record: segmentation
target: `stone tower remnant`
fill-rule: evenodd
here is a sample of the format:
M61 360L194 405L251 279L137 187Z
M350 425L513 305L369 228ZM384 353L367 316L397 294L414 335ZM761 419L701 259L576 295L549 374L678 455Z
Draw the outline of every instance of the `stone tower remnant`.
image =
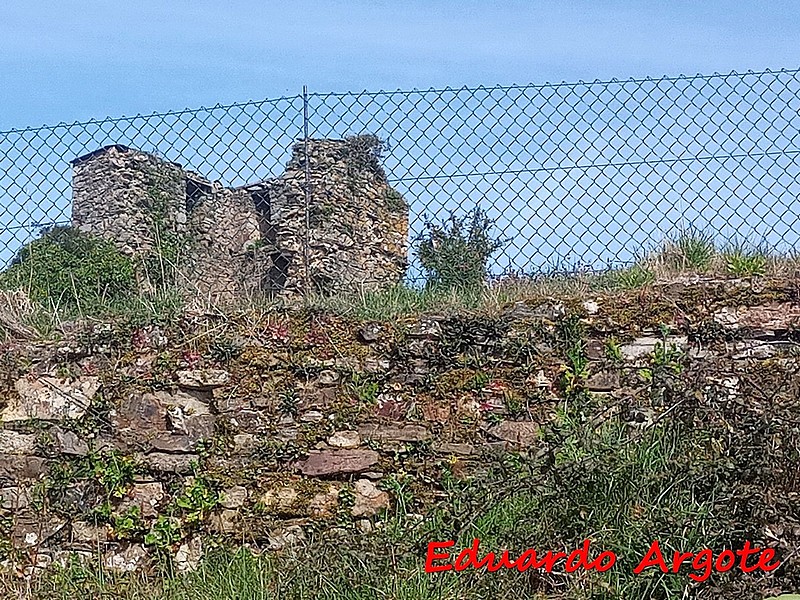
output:
M365 135L341 139L311 139L295 143L284 173L275 178L231 189L152 154L120 145L107 146L73 160L73 225L82 230L112 240L125 254L161 264L167 263L177 271L176 283L184 290L215 300L231 300L258 293L293 295L309 291L325 294L361 290L373 290L399 282L405 273L408 247L408 207L401 195L390 186L380 163L380 142L375 136ZM310 191L306 216L306 166L309 174Z

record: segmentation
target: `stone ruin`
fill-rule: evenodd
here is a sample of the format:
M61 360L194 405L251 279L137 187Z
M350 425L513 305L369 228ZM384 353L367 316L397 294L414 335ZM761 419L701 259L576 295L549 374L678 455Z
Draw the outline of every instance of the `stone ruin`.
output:
M294 295L310 291L324 294L381 288L400 281L406 272L408 244L408 206L400 194L390 186L379 162L380 141L370 134L342 139L308 139L310 198L306 215L306 141L296 142L284 173L275 178L231 189L155 155L121 145L109 145L73 160L73 225L83 231L113 240L119 249L131 257L148 258L174 270L181 288L211 300L229 300L266 292L271 295ZM149 285L148 277L142 277L141 285Z

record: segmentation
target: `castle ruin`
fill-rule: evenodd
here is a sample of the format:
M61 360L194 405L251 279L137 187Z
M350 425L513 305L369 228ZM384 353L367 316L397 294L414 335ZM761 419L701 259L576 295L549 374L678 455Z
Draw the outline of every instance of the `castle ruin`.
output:
M112 240L123 253L157 263L148 272L174 268L181 288L213 300L229 300L261 293L292 295L310 291L326 294L346 291L373 290L399 282L405 274L408 246L408 207L401 195L389 185L379 161L380 142L368 134L344 139L312 139L295 143L284 173L275 178L231 189L152 154L121 145L107 146L73 160L73 227ZM310 193L306 211L306 142Z

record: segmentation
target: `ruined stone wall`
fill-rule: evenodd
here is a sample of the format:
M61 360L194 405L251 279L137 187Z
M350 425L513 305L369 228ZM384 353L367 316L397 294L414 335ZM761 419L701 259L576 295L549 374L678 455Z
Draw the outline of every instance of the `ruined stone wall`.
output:
M73 161L73 224L83 230L112 239L126 254L143 256L160 251L157 238L171 235L170 244L180 246L180 284L190 292L215 301L249 297L259 292L292 295L309 291L327 293L373 289L399 282L405 274L408 230L408 208L400 194L390 187L377 159L378 141L370 135L339 140L309 140L310 196L308 200L310 227L306 228L305 143L297 143L283 176L232 190L149 154L119 146L108 147Z
M247 250L260 240L259 216L249 194L245 191L229 189L150 154L121 146L111 146L77 159L73 164L73 225L84 231L113 240L123 252L151 262L165 262L174 274L175 283L189 294L216 301L241 297L258 289L258 281L249 276L254 270L253 260Z
M156 222L162 224L164 229L181 233L186 230L185 175L181 167L152 155L120 146L110 146L73 161L73 224L84 231L113 240L122 251L129 255L139 255L153 250L156 244Z
M260 217L247 191L224 188L218 182L214 182L207 193L199 193L190 202L189 225L191 249L185 269L186 285L193 287L198 294L213 301L227 300L233 298L250 298L260 290L263 277L261 270L270 259L266 256L260 261L255 260L253 249L261 243L261 230Z
M694 402L692 426L725 433L716 443L733 445L736 460L744 460L779 519L789 519L788 469L796 468L787 432L800 409L800 359L795 351L800 314L797 282L731 282L678 283L622 295L525 301L510 305L493 315L416 316L389 323L348 322L334 316L277 313L240 328L232 321L206 323L188 319L166 327L125 328L95 325L47 345L7 344L3 355L0 397L0 495L2 502L0 552L21 568L63 559L71 553L87 557L99 552L110 569L142 568L158 552L172 552L179 570L195 567L208 538L270 551L302 543L308 533L347 527L366 533L381 525L398 500L387 483L400 475L413 478L414 505L421 516L435 504L442 476L477 471L496 452L512 451L531 456L548 451L550 441L540 438L541 425L553 419L565 402L561 383L568 362L559 333L579 320L586 336L581 344L589 366L579 383L606 407L596 417L623 419L633 429L645 427ZM768 542L786 553L797 546L797 528L771 522L769 531L782 532ZM739 456L761 445L769 454ZM791 558L784 568L797 570L800 563Z
M408 208L401 196L389 186L385 174L374 156L376 140L367 135L343 140L309 140L309 170L310 188L308 246L309 279L313 290L325 293L357 289L372 290L401 280L407 267ZM285 174L270 183L269 194L277 246L290 252L296 258L302 255L302 244L306 235L304 203L305 152L303 142L294 145L292 158L287 166ZM299 282L305 277L300 264L294 267L296 275L292 279Z

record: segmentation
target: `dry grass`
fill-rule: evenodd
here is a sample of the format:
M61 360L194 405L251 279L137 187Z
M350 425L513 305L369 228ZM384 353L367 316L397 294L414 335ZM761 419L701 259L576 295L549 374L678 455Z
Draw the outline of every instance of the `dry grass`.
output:
M36 330L30 326L31 318L34 312L34 305L23 290L0 290L0 332L6 336L18 339L30 339L36 336Z

